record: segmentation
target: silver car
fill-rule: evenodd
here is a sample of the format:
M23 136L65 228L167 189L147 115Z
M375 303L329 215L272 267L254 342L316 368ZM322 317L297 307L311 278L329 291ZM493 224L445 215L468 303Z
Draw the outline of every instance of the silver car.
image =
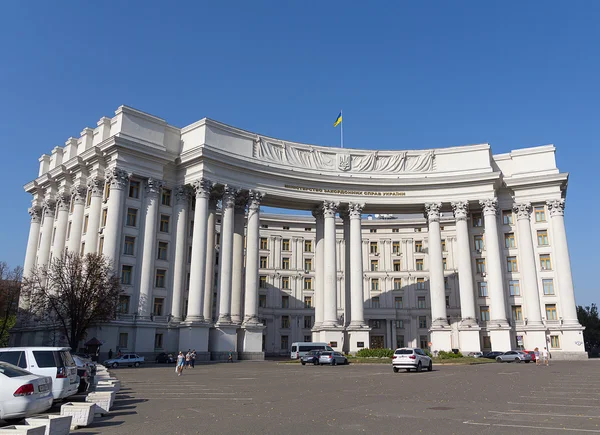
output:
M521 351L508 351L503 354L496 357L496 362L515 362L519 363L524 362L529 363L532 359L531 355L525 352Z
M337 365L339 364L344 365L348 364L348 360L345 356L338 352L325 351L320 353L319 358L319 364L324 365L322 364Z

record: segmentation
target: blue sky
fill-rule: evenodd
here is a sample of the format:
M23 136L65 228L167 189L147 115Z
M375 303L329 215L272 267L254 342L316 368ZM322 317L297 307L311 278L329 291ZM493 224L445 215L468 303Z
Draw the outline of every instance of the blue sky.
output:
M516 148L555 143L559 168L570 175L566 220L578 303L600 302L597 279L590 272L598 268L600 236L595 225L600 214L597 171L599 167L600 35L600 2L513 1L501 2L462 1L400 2L279 2L179 2L127 1L94 3L75 1L67 2L5 2L0 19L0 127L4 163L0 176L4 196L0 224L0 259L14 265L23 263L29 224L27 209L30 199L21 187L36 176L39 156L95 123L102 116L112 116L119 105L126 104L167 119L172 125L183 126L205 116L271 136L324 145L339 145L339 131L331 126L341 107L344 111L344 140L347 147L378 149L416 149L489 142L497 154Z

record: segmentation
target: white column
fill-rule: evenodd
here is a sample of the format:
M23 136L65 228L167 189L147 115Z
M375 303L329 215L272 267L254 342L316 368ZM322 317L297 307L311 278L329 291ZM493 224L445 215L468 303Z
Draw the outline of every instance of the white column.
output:
M195 196L196 200L195 205L193 234L191 266L190 269L190 283L188 301L188 309L186 321L195 321L202 322L205 320L203 315L204 307L203 307L205 288L206 255L207 241L208 207L209 199L212 183L205 179L201 179L194 182L192 185L195 191Z
M121 242L121 236L123 224L123 217L126 191L129 181L129 175L126 171L116 168L111 168L105 172L106 183L110 183L109 192L106 224L104 230L104 247L103 252L105 256L111 259L114 270L118 272L122 245Z
M73 204L73 209L71 222L71 226L67 248L69 252L73 252L79 254L81 251L82 230L84 213L86 196L86 188L82 185L76 185L71 188L72 197L71 200Z
M85 245L84 254L93 253L97 253L98 243L99 226L101 217L102 200L104 184L103 180L97 177L88 180L88 188L91 192L91 201L88 214L88 221L85 239Z
M215 256L215 237L216 215L216 199L210 197L207 224L207 231L206 262L205 285L204 291L205 291L203 312L204 318L207 322L212 322L213 316L214 276Z
M531 204L529 203L514 204L513 209L517 217L518 241L518 245L521 275L523 279L521 288L525 302L525 315L528 327L542 325L538 285L537 272L530 220Z
M429 238L428 236L429 252L430 294L431 302L432 327L448 325L445 300L444 274L441 239L440 222L439 224L441 203L431 203L425 205L429 226Z
M315 259L315 290L314 294L315 298L314 304L315 308L315 322L313 328L314 330L318 330L323 323L324 313L324 262L324 217L322 207L314 209L312 213L316 220Z
M242 306L242 295L244 268L243 260L244 226L245 212L247 200L245 194L238 197L235 205L234 216L233 251L232 287L231 304L231 321L235 324L241 324L243 319ZM276 264L277 255L273 264ZM275 253L279 252L276 248Z
M361 216L364 204L349 203L350 221L350 266L349 275L351 286L351 327L365 327L364 316L363 276L362 230L361 227Z
M174 190L175 203L174 214L175 225L174 232L176 236L175 245L175 255L173 267L173 289L171 314L176 322L182 320L183 297L186 279L185 279L187 259L188 221L189 202L190 197L188 188L183 185L179 185Z
M66 234L68 223L70 203L70 196L63 192L57 196L57 217L55 233L52 248L52 258L61 258L64 252L66 240Z
M255 191L249 192L246 250L245 300L244 309L245 318L244 325L255 325L259 324L257 315L258 311L259 261L259 240L260 218L260 204L263 198L263 194Z
M231 186L225 185L222 200L221 248L220 259L219 288L219 314L217 324L221 324L226 325L231 324L231 296L232 276L233 256L234 212L235 200L238 190Z
M565 199L546 201L551 218L553 253L555 257L551 265L556 268L558 283L558 288L561 305L560 313L564 325L579 325L576 306L570 261L564 221L564 215Z
M43 219L41 237L40 248L39 246L37 265L39 267L44 267L48 264L49 260L53 229L54 229L54 224L56 205L56 201L52 200L45 200L43 204Z
M26 254L24 262L23 275L24 278L29 278L32 272L35 268L39 241L41 221L42 209L37 206L32 206L28 211L31 218Z
M457 257L459 282L459 291L462 323L467 324L476 325L475 296L473 282L473 278L471 254L468 225L468 202L465 201L461 202L452 202L456 224Z
M343 325L346 326L350 324L352 320L352 302L351 279L351 235L350 210L343 210L339 212L343 222L343 239L339 240L340 248L338 255L343 262L340 260L340 266L342 270L343 278L343 285L341 294L343 295L344 307L344 320Z
M487 257L486 261L489 291L491 304L490 311L490 324L494 325L507 326L505 298L500 249L497 224L497 213L498 207L496 198L479 201L483 209L485 229L485 236Z
M335 217L339 203L328 201L323 202L324 224L324 314L323 327L334 327L338 325L337 314L337 286L336 253L336 228Z

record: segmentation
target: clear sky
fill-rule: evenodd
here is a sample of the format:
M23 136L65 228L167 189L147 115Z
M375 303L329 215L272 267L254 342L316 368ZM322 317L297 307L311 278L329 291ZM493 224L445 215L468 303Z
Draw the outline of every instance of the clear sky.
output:
M566 218L577 300L581 304L600 302L598 278L592 273L600 263L599 199L600 1L539 1L319 2L243 1L205 2L123 1L87 2L4 1L0 18L0 139L4 158L0 175L3 197L0 218L0 259L12 265L23 264L29 225L27 210L31 199L21 187L37 175L39 156L90 126L94 127L101 116L112 116L119 105L126 104L166 119L169 123L181 127L206 116L245 129L290 140L334 146L339 144L339 131L331 126L340 109L344 110L344 145L372 149L417 149L489 142L495 153L550 143L556 144L558 168L570 173Z

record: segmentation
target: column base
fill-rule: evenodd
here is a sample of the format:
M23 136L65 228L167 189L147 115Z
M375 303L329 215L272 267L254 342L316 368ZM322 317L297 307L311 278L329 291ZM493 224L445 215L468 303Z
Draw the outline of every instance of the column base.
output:
M452 342L451 338L452 332L449 326L445 328L433 327L429 330L430 334L430 338L431 344L430 351L435 352L444 351L451 352L452 348Z
M511 350L513 347L511 343L511 331L508 325L504 326L501 324L495 324L495 322L488 322L490 323L494 323L494 327L488 326L489 333L492 349L492 351L498 351L505 352Z
M202 322L191 322L187 321L180 324L179 331L179 349L185 351L188 349L195 349L197 353L197 360L206 360L210 359L210 355L208 351L209 335L209 324Z
M474 326L468 323L463 325L462 321L458 331L459 343L459 348L463 356L467 356L471 352L480 352L481 350L480 332L481 328L476 325Z
M349 352L354 355L362 349L369 348L370 330L366 325L362 326L351 326L347 329L347 333L349 342Z
M239 359L244 360L264 360L264 353L262 349L263 339L263 331L266 327L263 325L258 325L256 326L246 326L239 330L240 336L241 351L239 353Z
M209 345L209 349L211 353L211 360L227 360L230 352L233 353L234 360L237 360L237 325L216 325L215 327L210 329L209 338L210 336Z
M323 328L320 332L320 341L325 342L331 346L335 351L342 352L343 346L344 333L344 329L340 327L335 328Z

